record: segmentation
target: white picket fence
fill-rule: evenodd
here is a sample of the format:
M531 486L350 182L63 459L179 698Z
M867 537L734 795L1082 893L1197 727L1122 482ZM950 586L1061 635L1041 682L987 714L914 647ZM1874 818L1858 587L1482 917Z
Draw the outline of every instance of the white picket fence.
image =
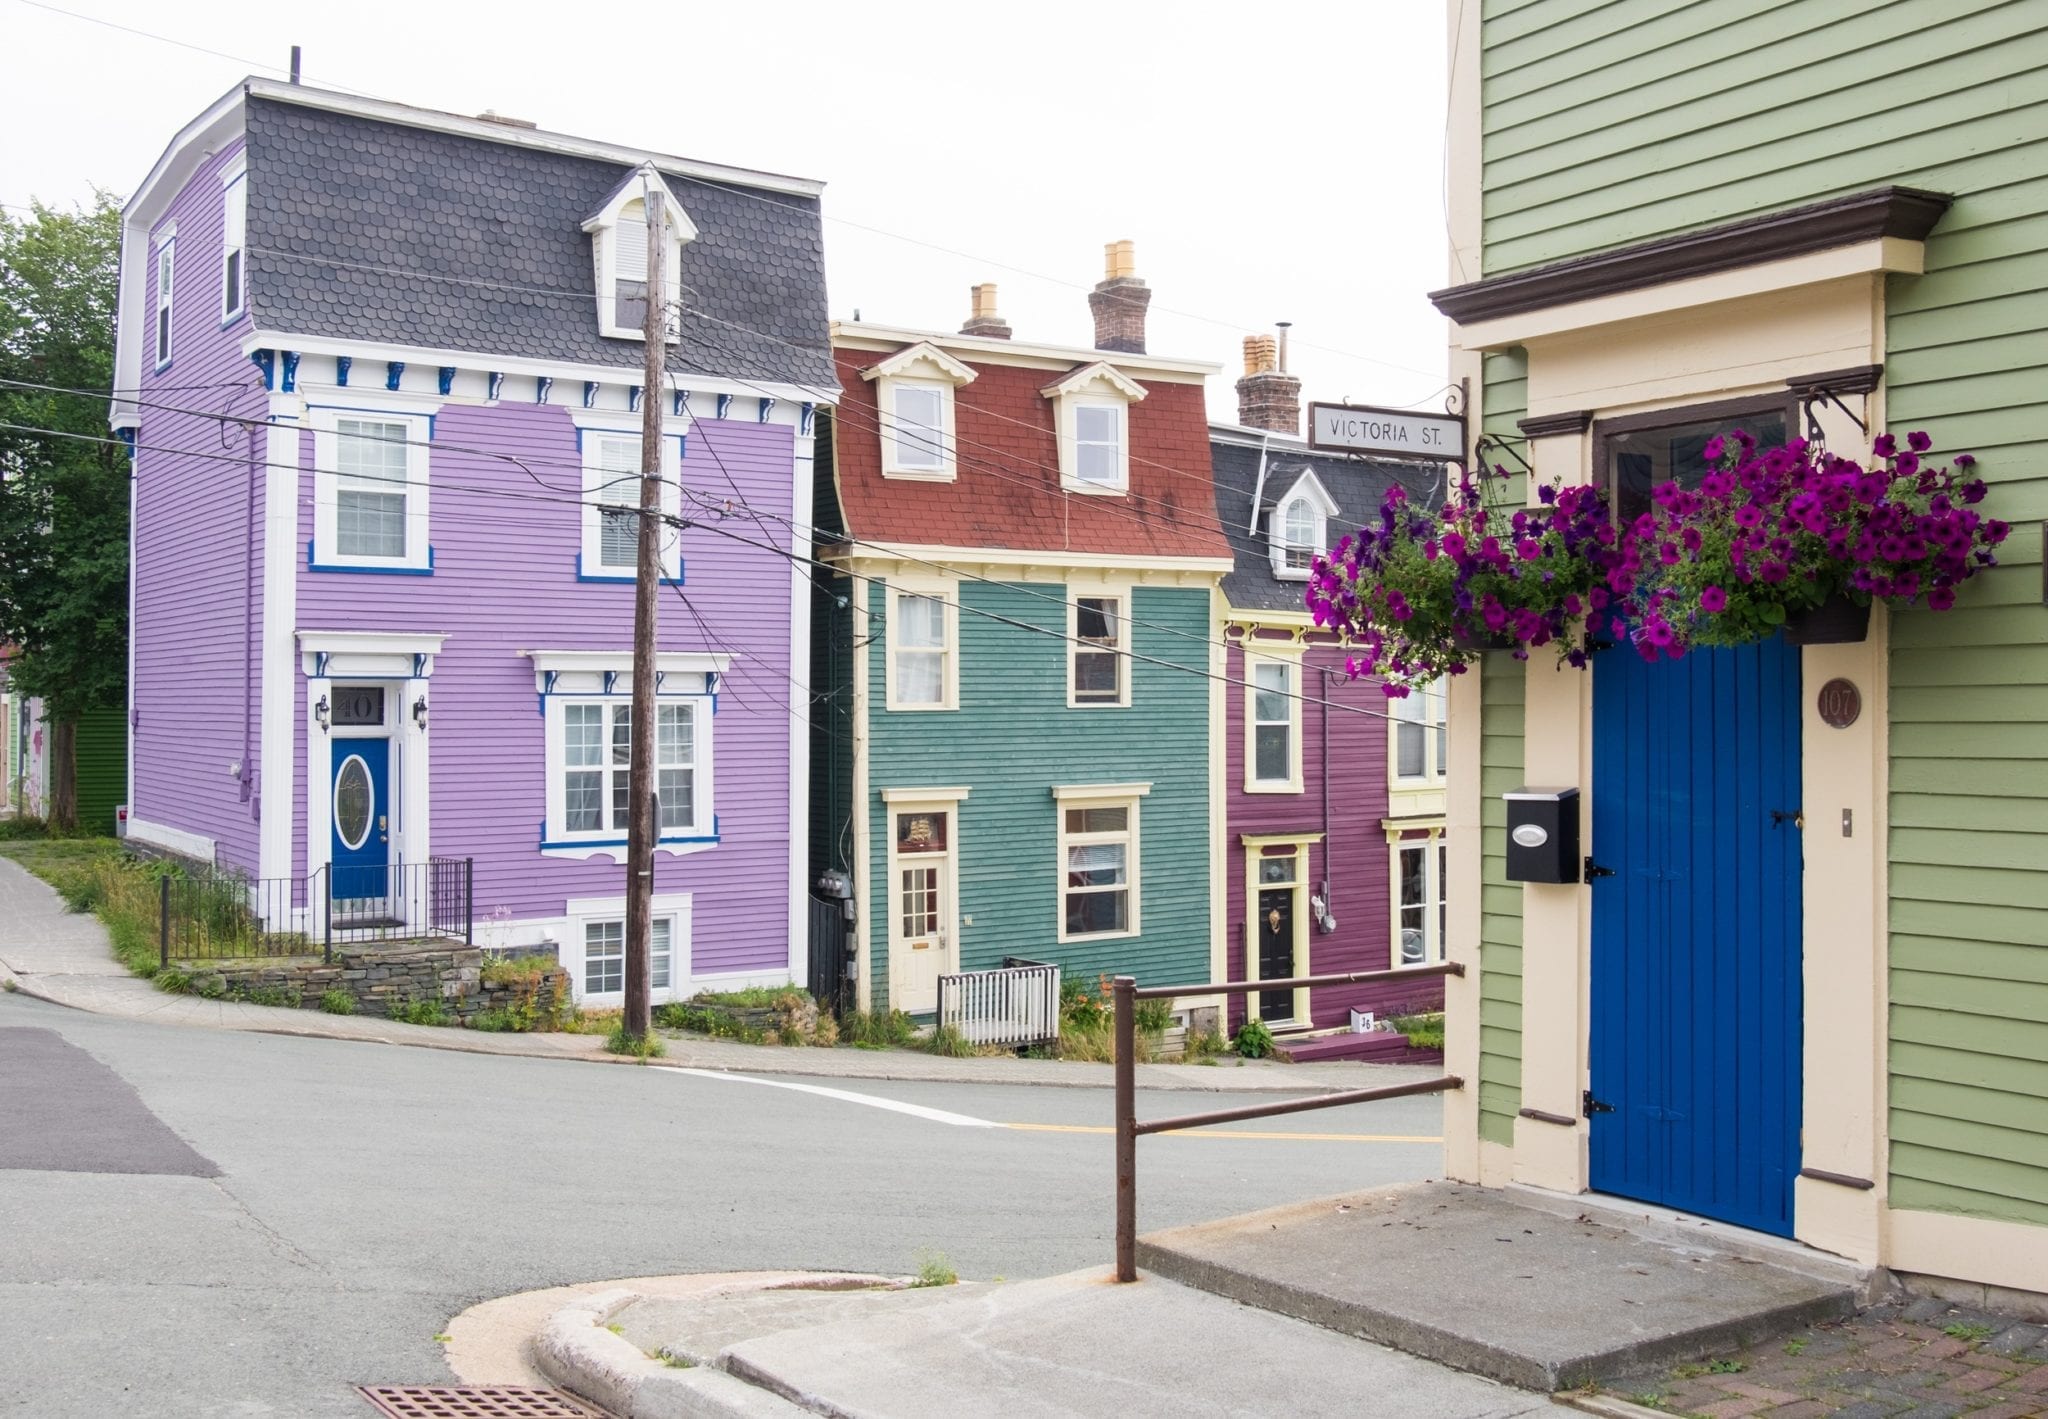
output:
M1058 965L1032 964L938 976L938 1027L951 1027L966 1041L975 1045L1024 1046L1052 1042L1059 1037L1061 976Z

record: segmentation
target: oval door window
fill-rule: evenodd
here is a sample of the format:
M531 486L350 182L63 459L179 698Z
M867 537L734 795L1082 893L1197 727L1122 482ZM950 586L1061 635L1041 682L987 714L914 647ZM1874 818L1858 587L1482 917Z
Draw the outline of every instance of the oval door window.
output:
M359 755L349 755L337 773L334 794L334 817L336 830L345 848L351 851L360 848L367 839L372 818L373 798L370 777L365 760Z

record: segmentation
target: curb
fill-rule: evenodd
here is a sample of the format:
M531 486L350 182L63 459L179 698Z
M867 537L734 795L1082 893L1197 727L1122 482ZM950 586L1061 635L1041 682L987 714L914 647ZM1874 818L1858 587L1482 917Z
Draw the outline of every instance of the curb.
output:
M1588 1394L1575 1392L1553 1396L1553 1402L1560 1406L1572 1408L1607 1419L1670 1419L1669 1412L1653 1409L1635 1402L1603 1394Z
M812 1413L718 1369L706 1367L674 1368L647 1356L608 1327L612 1317L641 1297L636 1291L618 1288L577 1299L553 1313L530 1343L540 1370L556 1383L624 1419L787 1419Z

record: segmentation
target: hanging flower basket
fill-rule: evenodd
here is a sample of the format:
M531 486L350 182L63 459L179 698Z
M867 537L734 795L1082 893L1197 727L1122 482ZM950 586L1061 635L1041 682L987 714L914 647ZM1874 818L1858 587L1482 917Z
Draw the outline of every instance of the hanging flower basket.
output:
M1870 615L1870 602L1859 601L1846 593L1837 592L1818 605L1788 612L1784 626L1785 639L1791 644L1798 646L1859 643L1866 639Z
M1992 549L2005 539L2010 527L1975 511L1987 492L1982 480L1966 476L1976 460L1966 453L1942 468L1922 460L1932 442L1923 432L1909 433L1905 452L1888 433L1873 441L1879 465L1868 468L1800 439L1760 453L1750 435L1739 431L1708 442L1704 455L1720 465L1693 490L1668 482L1652 489L1652 507L1628 529L1613 589L1625 598L1635 647L1646 659L1675 658L1693 646L1740 645L1766 638L1782 625L1797 644L1862 639L1871 599L1944 611L1954 605L1958 586L1997 561Z

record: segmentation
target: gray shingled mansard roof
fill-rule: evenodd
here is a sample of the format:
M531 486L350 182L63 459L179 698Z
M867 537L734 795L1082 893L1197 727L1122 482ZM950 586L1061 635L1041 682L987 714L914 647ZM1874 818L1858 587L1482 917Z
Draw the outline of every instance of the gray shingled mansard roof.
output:
M639 366L641 345L598 335L590 236L581 227L632 169L619 163L488 140L252 96L247 101L249 301L257 328L269 331L586 364ZM819 201L814 197L751 189L663 171L664 179L699 231L680 258L687 313L668 365L673 371L833 388Z
M1415 498L1433 505L1443 494L1443 476L1438 466L1364 459L1309 451L1301 440L1236 425L1211 423L1210 430L1214 490L1218 514L1233 545L1236 568L1222 580L1229 606L1249 610L1304 610L1305 583L1274 576L1265 538L1271 514L1304 471L1312 469L1339 509L1327 526L1331 543L1377 515L1387 489L1398 482ZM1266 477L1255 519L1252 502L1264 446Z

